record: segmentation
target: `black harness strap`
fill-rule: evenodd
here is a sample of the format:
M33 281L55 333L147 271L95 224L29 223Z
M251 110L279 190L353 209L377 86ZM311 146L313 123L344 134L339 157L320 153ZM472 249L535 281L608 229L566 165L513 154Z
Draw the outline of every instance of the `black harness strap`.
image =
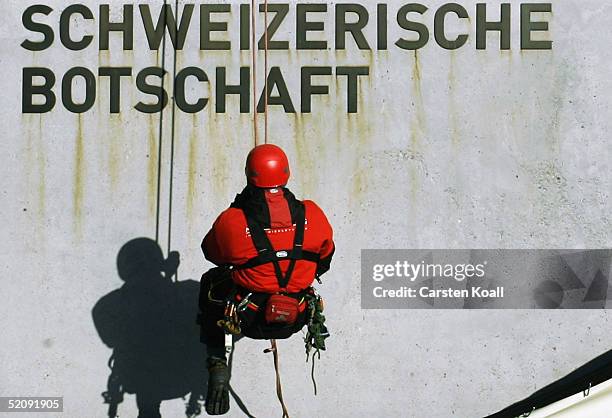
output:
M320 254L313 252L304 250L295 252L291 249L282 249L284 250L272 251L266 251L257 256L250 259L247 262L236 267L238 269L243 269L256 267L260 265L270 263L276 260L278 261L288 259L294 259L298 260L300 259L313 262L318 263L320 259Z
M305 213L304 206L300 205L296 212L296 224L294 237L293 252L297 258L292 258L288 267L286 274L282 283L279 280L279 285L281 289L286 288L290 278L295 266L296 260L302 258L303 248L303 244L305 225Z
M270 262L273 263L278 283L281 289L286 289L288 283L290 279L297 259L306 259L309 261L318 261L318 254L307 252L302 250L304 236L305 222L305 211L302 203L296 209L294 218L296 222L293 249L289 251L284 250L280 251L275 251L263 227L257 222L244 210L245 215L253 243L258 252L258 256L254 257L237 268L248 268ZM290 263L285 275L283 275L278 261L283 259L290 259Z

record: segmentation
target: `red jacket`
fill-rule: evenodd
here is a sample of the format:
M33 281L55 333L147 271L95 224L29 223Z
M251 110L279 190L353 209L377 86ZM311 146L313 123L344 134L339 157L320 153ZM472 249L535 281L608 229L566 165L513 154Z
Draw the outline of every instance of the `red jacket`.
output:
M241 265L257 255L257 251L250 236L245 215L241 209L230 207L221 213L202 242L202 249L206 259L217 265L229 264ZM304 260L297 260L286 291L291 293L300 291L311 285L317 273L321 274L327 270L334 250L333 231L324 213L314 202L308 200L304 202L306 221L304 235L303 250L318 253L320 258L319 264ZM266 191L265 197L269 212L271 228L265 230L274 250L292 249L295 229L292 223L288 205L282 193ZM251 268L238 269L233 272L233 279L238 285L255 292L272 293L280 291L272 262ZM281 260L279 264L284 275L290 260Z

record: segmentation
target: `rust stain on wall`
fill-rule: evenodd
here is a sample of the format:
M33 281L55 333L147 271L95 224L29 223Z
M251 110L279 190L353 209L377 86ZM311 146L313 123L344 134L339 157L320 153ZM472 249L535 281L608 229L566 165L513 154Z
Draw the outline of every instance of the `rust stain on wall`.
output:
M74 153L74 171L73 200L73 211L75 231L78 239L80 238L82 233L82 215L84 194L85 170L84 142L83 133L83 127L82 114L78 114L77 119L77 128Z
M22 119L23 135L26 139L24 152L25 156L25 163L23 167L25 180L24 199L29 202L32 199L31 192L33 180L32 179L34 170L35 172L34 153L34 135L32 127L34 125L33 121L32 114L22 114Z
M309 151L305 133L304 115L300 113L293 114L294 118L295 146L296 147L297 163L299 170L299 179L303 196L310 196L313 192L313 178L314 174L313 165Z
M135 84L136 73L133 71L128 77L129 81L129 85L125 88L127 88L129 98L128 99L127 107L128 111L133 110L132 106L136 103L135 96L136 89L131 86ZM127 62L125 66L127 66L131 68L135 68L134 53L133 49L125 51L127 59ZM121 100L121 107L126 106ZM123 86L120 91L124 91Z
M341 128L345 119L342 111L342 107L339 103L335 107L336 123L335 130L336 148L336 152L339 153L342 149L343 139L342 132L343 130ZM334 79L335 91L334 93L335 97L340 97L340 85L339 78L337 75Z
M221 198L225 196L226 192L226 180L225 176L227 161L225 144L223 142L230 133L233 132L234 126L229 134L225 127L225 122L226 114L219 114L217 117L208 119L207 129L208 135L207 141L209 153L209 160L210 167L209 171L212 175L212 189L214 198Z
M322 191L319 187L322 183L323 175L324 171L323 162L328 161L329 149L329 125L326 120L327 112L319 114L309 114L305 116L306 122L302 124L305 130L304 135L304 144L307 155L308 172L306 174L308 177L307 187L308 185L308 194L303 197L318 200L322 197L320 195Z
M45 214L45 193L46 189L45 172L45 160L44 145L42 137L42 133L41 114L22 114L22 121L21 125L22 129L21 137L25 138L24 147L19 155L23 155L23 174L24 184L20 189L24 192L21 198L25 203L24 208L37 216L40 226L33 229L35 235L31 238L40 245L44 239L44 235L45 229L43 225Z
M216 176L215 176L219 189L219 196L225 196L228 192L227 184L229 175L228 157L233 150L228 144L233 136L236 135L236 127L226 113L222 119L221 117L221 125L220 125L222 134L220 134L215 138L216 142L215 147L218 151L217 159Z
M377 68L375 61L376 61L375 58L378 58L378 55L375 55L374 51L370 49L370 50L367 51L368 62L369 74L367 77L368 86L371 88L373 79L376 75L374 72Z
M239 118L240 120L237 126L241 128L235 132L238 136L239 141L237 143L234 141L235 137L234 136L230 137L230 142L234 148L234 146L240 148L245 142L245 138L251 147L253 141L248 134L252 134L252 129L248 129L252 124L248 113L239 113Z
M196 114L192 114L192 119L191 130L189 139L188 162L188 182L187 195L186 210L189 221L191 222L193 214L194 201L196 197L196 180L198 168L197 166L198 152L197 122Z
M121 113L109 115L109 119L108 119L110 130L109 128L108 170L110 178L111 191L115 191L119 180L119 176L121 153L119 145L119 141L123 141L123 133L124 125L123 125Z
M419 57L417 50L414 50L414 57L412 73L412 92L414 116L410 125L410 153L416 153L420 152L420 141L425 125L425 111L423 103L423 98L421 86L421 73ZM411 165L410 172L410 180L409 182L411 201L416 202L418 190L420 186L419 173L417 165Z
M205 83L207 89L209 102L205 109L208 115L207 123L205 124L209 125L210 123L211 117L213 117L215 110L214 111L213 100L214 100L212 84L209 80L208 82Z
M357 149L356 157L353 170L351 193L349 201L354 204L358 204L367 201L366 195L368 191L369 177L368 179L369 169L369 150L360 143L359 141ZM349 122L350 130L350 136L353 136L355 132L359 135L360 128L353 121L351 117Z
M351 113L347 114L350 140L356 144L356 156L353 179L351 199L357 202L365 201L365 194L367 193L369 164L370 164L370 142L372 139L372 120L370 112L366 111L369 107L365 97L369 90L364 91L361 80L358 83L358 109L359 113L355 114Z
M352 165L352 178L348 201L350 206L352 207L361 200L359 197L363 186L362 171L360 170L362 154L358 149L354 157L354 161ZM347 141L352 144L356 144L360 149L359 144L361 143L360 134L358 130L357 117L353 114L347 114L346 121L347 132L348 136Z
M417 50L414 50L414 60L412 74L412 93L414 112L413 122L411 125L411 144L413 148L418 148L420 141L420 137L424 128L425 113L421 84L422 83L421 74L420 63Z
M368 145L371 138L372 124L372 114L369 110L370 108L364 96L369 92L364 90L361 81L358 84L358 113L354 114L349 114L349 120L356 122L360 133L358 136L358 142L362 151L363 147Z
M98 50L98 68L105 67L109 66L110 58L110 50ZM103 106L102 105L103 100L100 100L101 97L107 96L99 94L100 98L95 101L96 110L99 115L102 115ZM98 90L101 90L101 78L97 77L97 86Z

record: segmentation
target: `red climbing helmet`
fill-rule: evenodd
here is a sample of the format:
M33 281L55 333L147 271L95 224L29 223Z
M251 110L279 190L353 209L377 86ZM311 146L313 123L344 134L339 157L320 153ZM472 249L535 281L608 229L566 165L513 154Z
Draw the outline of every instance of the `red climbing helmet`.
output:
M272 188L286 185L290 175L289 165L287 157L283 150L278 146L270 144L264 144L257 146L251 150L247 157L245 172L249 183L257 187L266 188Z

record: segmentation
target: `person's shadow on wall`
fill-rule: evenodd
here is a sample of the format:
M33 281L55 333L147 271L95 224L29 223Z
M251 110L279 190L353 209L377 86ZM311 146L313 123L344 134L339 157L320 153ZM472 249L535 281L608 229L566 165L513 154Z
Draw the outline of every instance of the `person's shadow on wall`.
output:
M126 243L119 252L117 259L118 274L125 283L119 288L102 297L93 308L92 313L95 326L103 342L114 351L108 363L111 370L107 390L103 395L109 405L108 416L115 417L124 393L135 394L140 418L160 418L159 408L162 401L190 396L186 407L186 415L191 418L200 414L200 401L206 393L207 375L205 346L199 341L199 327L196 323L198 307L199 283L193 280L175 282L171 280L179 264L179 254L173 251L166 260L156 241L146 238L137 238Z

